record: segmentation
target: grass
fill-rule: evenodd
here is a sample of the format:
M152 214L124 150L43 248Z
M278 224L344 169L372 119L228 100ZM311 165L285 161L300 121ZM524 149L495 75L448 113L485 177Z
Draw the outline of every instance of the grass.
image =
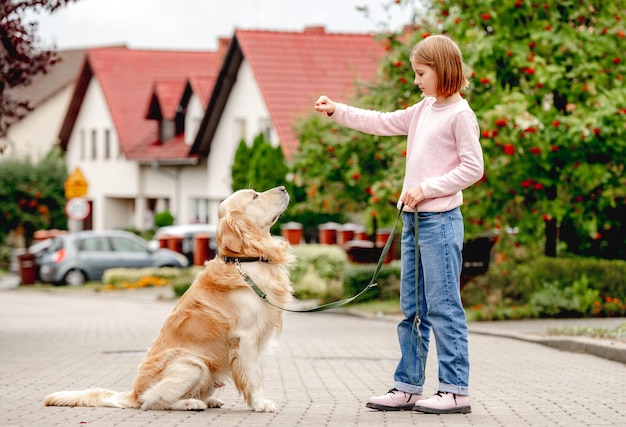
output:
M623 342L626 342L626 323L623 323L612 329L607 328L577 327L552 328L547 331L550 335L571 336L588 337L592 338L611 339Z

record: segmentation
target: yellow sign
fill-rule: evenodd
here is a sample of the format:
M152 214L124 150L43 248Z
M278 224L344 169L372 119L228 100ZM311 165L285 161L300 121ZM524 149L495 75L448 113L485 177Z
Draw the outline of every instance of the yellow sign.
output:
M65 191L65 195L67 199L86 196L88 192L88 184L85 178L80 169L77 166L67 179L64 184Z

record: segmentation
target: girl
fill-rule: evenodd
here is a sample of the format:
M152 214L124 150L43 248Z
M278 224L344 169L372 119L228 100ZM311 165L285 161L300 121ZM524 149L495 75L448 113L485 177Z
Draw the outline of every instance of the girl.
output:
M459 93L469 83L464 74L462 54L455 42L445 35L432 35L419 42L411 51L410 60L415 76L414 84L423 92L424 99L407 109L386 113L360 109L335 102L323 95L315 102L314 110L327 113L337 123L366 133L378 135L407 135L406 169L399 205L404 206L402 215L403 223L401 242L401 280L400 303L404 318L397 327L401 356L395 372L393 386L386 394L370 398L365 406L379 410L411 410L437 414L470 412L468 337L466 319L460 296L460 279L464 233L463 219L459 206L463 203L462 190L482 179L484 167L477 120L468 103ZM438 392L430 398L422 399L425 377L424 368L432 329L436 339L439 381ZM418 232L419 260L415 255L415 207L418 211ZM419 274L415 284L416 267Z

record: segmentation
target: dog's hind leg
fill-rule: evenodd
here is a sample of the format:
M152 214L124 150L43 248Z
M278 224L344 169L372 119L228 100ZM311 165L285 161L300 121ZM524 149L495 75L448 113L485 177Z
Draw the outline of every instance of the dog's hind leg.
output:
M199 411L207 409L207 404L202 399L212 385L209 370L200 360L192 356L186 356L177 358L170 362L160 375L160 380L151 386L139 396L142 409L173 410L186 410Z
M276 412L276 408L273 402L265 398L263 387L259 356L258 343L253 340L247 335L243 334L238 337L231 338L229 342L229 359L234 382L237 389L243 396L245 400L252 409L257 412Z

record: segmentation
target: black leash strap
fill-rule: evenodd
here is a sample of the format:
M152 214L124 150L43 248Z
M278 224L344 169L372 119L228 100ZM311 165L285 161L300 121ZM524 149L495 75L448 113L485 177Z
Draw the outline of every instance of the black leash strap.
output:
M295 309L290 309L276 305L269 300L267 296L241 268L240 261L235 258L234 261L235 265L239 272L250 286L265 302L274 307L284 311L302 313L323 311L339 307L349 303L353 301L369 290L371 288L378 285L376 281L385 259L390 249L397 226L402 213L402 208L401 208L396 218L390 234L384 246L376 267L372 278L365 288L364 288L357 294L351 297L312 308L299 310Z

